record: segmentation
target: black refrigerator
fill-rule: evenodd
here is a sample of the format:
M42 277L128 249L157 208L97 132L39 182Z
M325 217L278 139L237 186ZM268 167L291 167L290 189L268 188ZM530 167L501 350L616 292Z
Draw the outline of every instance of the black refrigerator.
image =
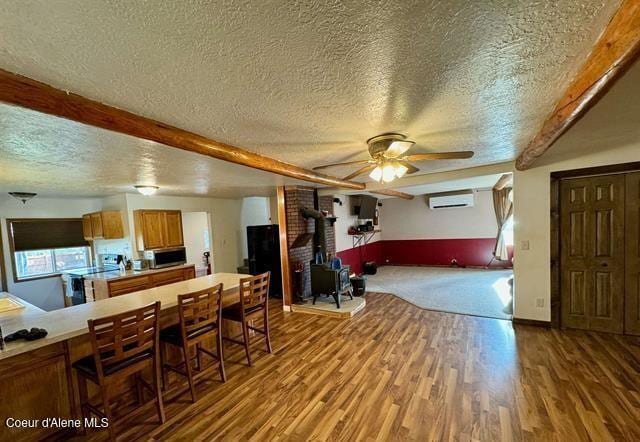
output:
M270 296L275 297L282 298L282 286L279 239L279 229L278 225L263 225L259 226L247 226L247 235L248 253L249 269L251 274L255 275L263 273L267 271L271 271L270 284Z

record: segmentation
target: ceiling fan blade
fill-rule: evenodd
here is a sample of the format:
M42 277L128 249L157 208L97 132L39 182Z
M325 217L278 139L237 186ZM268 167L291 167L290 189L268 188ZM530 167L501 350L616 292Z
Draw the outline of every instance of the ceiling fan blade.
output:
M355 177L373 170L376 166L375 162L374 164L369 164L365 166L350 174L343 179L348 180L355 178Z
M325 165L314 167L313 170L319 170L334 167L344 166L358 164L363 164L368 163L372 160L360 160L356 161L352 161L348 162L336 163Z
M409 155L401 159L407 161L416 161L433 160L456 159L467 159L473 157L474 153L473 151L459 151L455 152L439 152Z
M407 174L412 174L418 172L420 169L417 167L405 161L403 161L402 164L408 169L406 173Z
M403 154L411 148L416 142L411 141L397 140L391 143L386 151L384 153L385 158L396 158Z

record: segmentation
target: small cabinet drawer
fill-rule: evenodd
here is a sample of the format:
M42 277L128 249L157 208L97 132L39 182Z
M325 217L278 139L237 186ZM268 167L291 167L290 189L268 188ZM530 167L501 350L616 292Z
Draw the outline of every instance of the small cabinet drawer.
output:
M152 284L154 287L183 281L184 279L184 272L183 268L178 270L172 270L164 272L156 273L152 274L151 277Z
M125 294L137 291L146 289L151 287L150 280L148 276L141 276L137 277L130 278L114 281L109 283L109 293L111 297Z
M190 267L185 269L184 270L184 280L194 279L196 276L196 274L195 267Z

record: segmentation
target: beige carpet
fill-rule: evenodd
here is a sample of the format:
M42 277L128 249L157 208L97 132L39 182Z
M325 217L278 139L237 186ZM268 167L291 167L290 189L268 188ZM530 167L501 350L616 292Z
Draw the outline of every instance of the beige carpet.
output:
M511 319L512 311L511 295L507 281L513 274L512 270L496 270L426 267L390 266L383 266L378 269L378 274L367 276L366 290L370 291L391 293L416 305L421 308L502 319Z

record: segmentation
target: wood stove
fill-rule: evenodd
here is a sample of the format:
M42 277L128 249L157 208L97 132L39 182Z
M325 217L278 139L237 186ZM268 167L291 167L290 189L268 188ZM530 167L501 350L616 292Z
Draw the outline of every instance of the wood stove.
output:
M311 286L313 298L313 304L315 304L316 300L320 295L333 296L338 309L341 305L341 295L347 294L353 299L352 289L349 276L350 272L349 266L344 266L339 269L332 269L326 264L319 264L311 263Z

